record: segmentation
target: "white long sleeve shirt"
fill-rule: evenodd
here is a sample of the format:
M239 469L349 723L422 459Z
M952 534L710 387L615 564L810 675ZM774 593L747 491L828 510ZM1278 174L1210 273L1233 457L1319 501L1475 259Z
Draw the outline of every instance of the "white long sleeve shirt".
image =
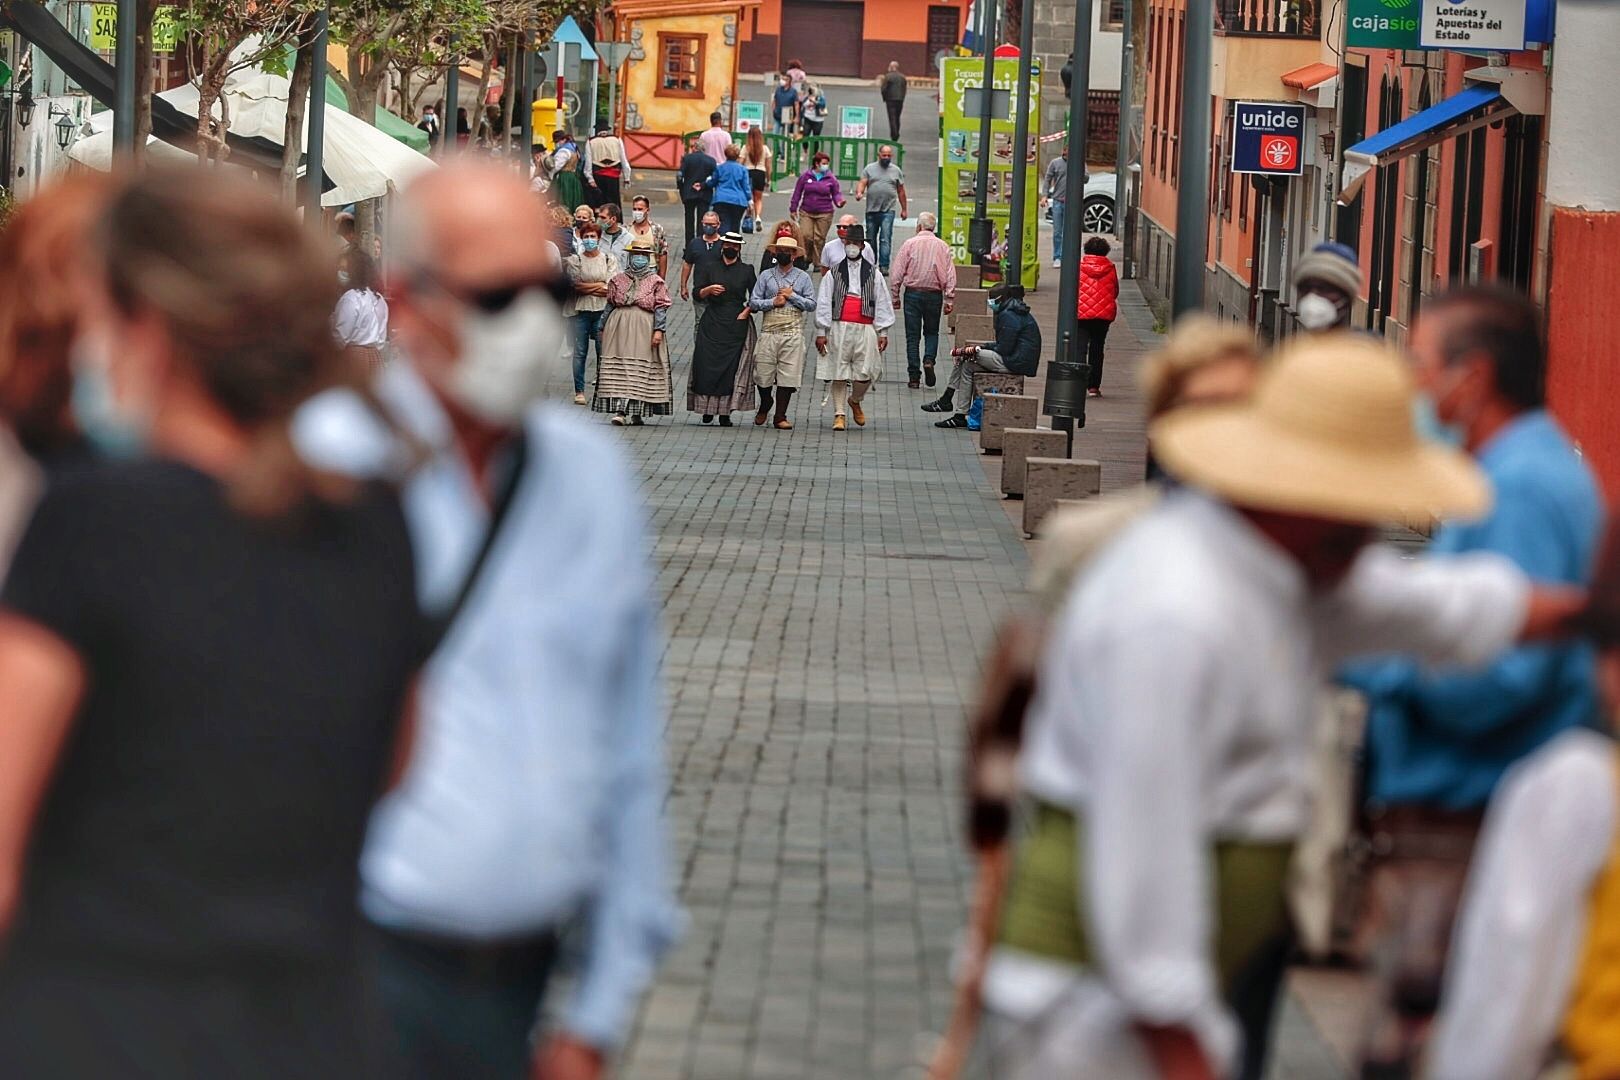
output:
M348 346L379 348L386 344L388 333L389 308L386 300L377 292L367 289L349 289L341 295L333 315L333 329L339 343Z
M874 330L881 335L895 323L894 309L889 290L881 272L869 263L859 261L851 265L848 288L848 295L860 295L863 286L864 274L876 274L874 302ZM839 313L833 309L833 271L829 270L822 278L819 287L816 311L816 325L820 331L825 332L831 328Z
M1234 1060L1238 1035L1223 1006L1212 956L1210 844L1215 840L1286 841L1299 835L1307 818L1308 727L1324 677L1344 657L1372 651L1410 652L1431 659L1481 663L1513 642L1528 610L1528 582L1508 561L1491 556L1409 561L1382 547L1369 548L1331 594L1312 593L1299 566L1233 509L1199 492L1173 492L1105 547L1077 583L1051 637L1021 759L1022 784L1029 793L1083 815L1088 842L1081 852L1086 912L1100 974L1069 978L1072 1007L1110 1022L1090 1023L1101 1060L1113 1060L1134 1022L1185 1026L1194 1032L1217 1067ZM992 1005L1001 988L986 984Z
M1430 1080L1516 1080L1536 1076L1565 1016L1587 927L1588 899L1612 849L1620 819L1615 742L1589 730L1572 728L1509 770L1493 796L1467 885L1430 1054Z

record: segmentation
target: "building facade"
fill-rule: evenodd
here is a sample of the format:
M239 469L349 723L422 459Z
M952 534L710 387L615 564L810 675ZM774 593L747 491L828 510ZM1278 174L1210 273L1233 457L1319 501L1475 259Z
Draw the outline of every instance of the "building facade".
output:
M801 60L812 76L857 77L872 78L886 71L890 61L898 62L907 76L931 77L936 74L935 57L960 46L970 0L763 0L747 14L741 28L742 70L752 74L780 72L794 59Z

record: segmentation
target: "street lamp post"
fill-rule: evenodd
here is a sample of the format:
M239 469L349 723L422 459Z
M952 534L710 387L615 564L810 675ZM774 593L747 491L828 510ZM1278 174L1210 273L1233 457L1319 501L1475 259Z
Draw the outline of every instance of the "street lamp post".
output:
M306 221L316 222L320 220L324 170L324 133L326 98L328 26L329 22L329 10L324 8L317 14L314 36L307 123L306 162Z
M1011 192L1007 264L1002 280L1023 282L1023 249L1025 240L1024 227L1027 198L1028 147L1030 126L1034 6L1033 0L1022 0L1020 27L1020 51L1016 94L1013 166L1009 178L1013 185ZM1031 238L1031 244L1038 244L1038 235Z
M1210 176L1211 94L1211 61L1213 30L1212 0L1186 0L1186 44L1183 74L1179 181L1173 259L1171 307L1173 318L1203 307L1204 276L1209 224L1206 203Z
M113 139L115 153L127 157L133 155L135 146L136 116L136 39L138 28L137 0L117 0L117 23L115 43L115 78Z
M441 130L439 152L441 159L459 152L459 61L456 51L456 41L453 36L447 41L448 63L444 105L445 115L441 115Z
M1073 47L1073 67L1067 141L1069 156L1065 196L1069 210L1065 217L1058 299L1058 339L1053 359L1048 363L1043 412L1054 419L1054 428L1068 432L1071 457L1074 428L1084 426L1086 382L1089 372L1081 351L1076 301L1083 234L1083 214L1077 209L1083 205L1086 167L1086 142L1093 0L1076 0Z
M1127 197L1128 193L1127 174L1130 153L1131 133L1131 99L1134 88L1133 0L1123 0L1123 17L1121 51L1121 75L1118 99L1118 116L1116 150L1114 210L1114 234L1122 243L1126 235L1124 222L1128 214ZM1129 264L1130 252L1125 251L1123 260Z
M994 39L996 31L996 4L1001 0L978 0L982 9L980 42L984 58L983 84L980 94L980 132L976 178L975 213L969 224L969 250L977 260L988 254L992 246L992 227L987 215L987 204L991 134L992 106L994 95Z

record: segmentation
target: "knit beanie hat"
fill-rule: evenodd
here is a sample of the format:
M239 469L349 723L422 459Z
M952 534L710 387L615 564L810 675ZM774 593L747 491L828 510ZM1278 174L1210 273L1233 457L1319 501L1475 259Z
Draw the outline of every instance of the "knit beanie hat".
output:
M1297 262L1293 276L1293 282L1297 289L1309 281L1321 282L1338 288L1351 298L1359 294L1361 283L1361 270L1354 252L1344 244L1333 242L1326 242L1317 245Z

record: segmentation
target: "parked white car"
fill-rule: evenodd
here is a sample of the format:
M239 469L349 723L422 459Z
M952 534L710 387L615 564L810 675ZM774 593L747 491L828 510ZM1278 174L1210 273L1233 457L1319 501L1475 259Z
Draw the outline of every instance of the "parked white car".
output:
M1089 175L1084 189L1081 214L1082 231L1087 234L1112 234L1114 229L1114 201L1116 178L1114 172L1100 172ZM1049 206L1044 214L1045 220L1052 220Z

